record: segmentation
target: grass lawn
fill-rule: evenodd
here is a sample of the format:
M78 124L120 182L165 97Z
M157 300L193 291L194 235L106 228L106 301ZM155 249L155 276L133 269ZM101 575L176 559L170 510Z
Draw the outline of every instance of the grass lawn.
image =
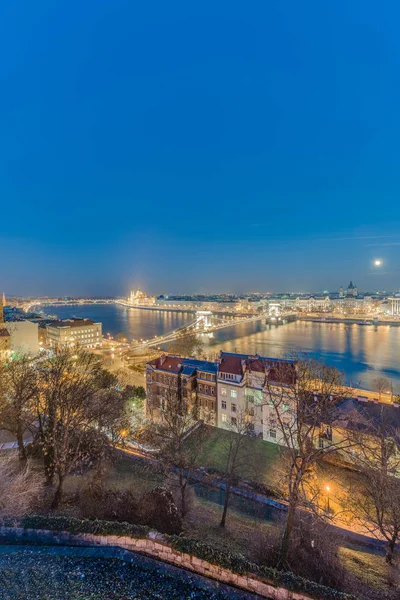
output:
M356 550L352 548L347 548L341 547L338 552L347 569L356 580L363 584L394 595L390 597L396 598L400 597L400 575L398 566L389 567L386 563L383 554L372 552ZM391 584L388 583L391 579Z
M276 472L281 456L281 451L277 445L254 438L246 438L244 446L244 453L249 458L245 462L245 466L238 470L238 475L243 479L248 479L260 482L267 486L276 485ZM228 437L231 433L218 428L210 427L210 435L205 441L200 462L207 468L211 468L224 473L226 460L226 444Z

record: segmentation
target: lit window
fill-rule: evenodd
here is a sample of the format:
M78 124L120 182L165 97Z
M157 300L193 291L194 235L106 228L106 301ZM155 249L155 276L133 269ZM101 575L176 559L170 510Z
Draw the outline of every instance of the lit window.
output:
M227 416L226 414L222 414L221 417L222 422L226 422L227 420Z
M231 390L231 396L232 398L236 398L237 396L237 391L235 390Z
M226 388L222 387L221 390L221 394L222 396L226 396L227 395L227 391Z

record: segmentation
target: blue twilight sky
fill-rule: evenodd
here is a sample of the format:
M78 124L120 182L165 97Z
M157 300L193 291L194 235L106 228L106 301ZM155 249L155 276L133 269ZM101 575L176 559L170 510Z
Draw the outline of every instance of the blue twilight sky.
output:
M10 294L121 294L137 283L154 293L226 291L298 291L336 289L352 280L362 289L396 289L400 287L400 50L398 1L348 0L175 1L95 0L16 0L0 3L0 205L0 290ZM384 260L380 269L371 266L375 257Z

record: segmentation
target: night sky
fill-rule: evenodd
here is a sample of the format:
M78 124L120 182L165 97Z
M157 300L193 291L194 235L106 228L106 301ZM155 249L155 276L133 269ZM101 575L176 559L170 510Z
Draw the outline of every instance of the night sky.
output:
M138 283L151 293L335 290L352 280L363 290L400 288L400 6L398 1L346 0L219 1L49 0L1 2L0 15L0 253L0 292L24 295L121 295ZM371 262L378 257L384 261L378 269Z

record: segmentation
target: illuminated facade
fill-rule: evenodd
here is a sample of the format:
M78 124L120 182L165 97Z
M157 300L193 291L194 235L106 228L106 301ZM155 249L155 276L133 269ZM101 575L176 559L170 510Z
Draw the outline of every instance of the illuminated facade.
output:
M136 290L132 290L129 296L128 301L129 305L134 306L154 306L156 303L156 296L147 296L142 290L138 289Z
M0 358L4 358L9 355L11 348L11 344L10 335L4 323L4 318L3 303L0 299Z
M90 349L102 346L102 323L97 323L87 319L65 319L67 320L58 321L51 323L46 326L46 337L47 345L51 348L64 348L77 346Z
M394 316L400 316L400 296L397 296L393 297L389 297L388 300L390 303L390 313Z

